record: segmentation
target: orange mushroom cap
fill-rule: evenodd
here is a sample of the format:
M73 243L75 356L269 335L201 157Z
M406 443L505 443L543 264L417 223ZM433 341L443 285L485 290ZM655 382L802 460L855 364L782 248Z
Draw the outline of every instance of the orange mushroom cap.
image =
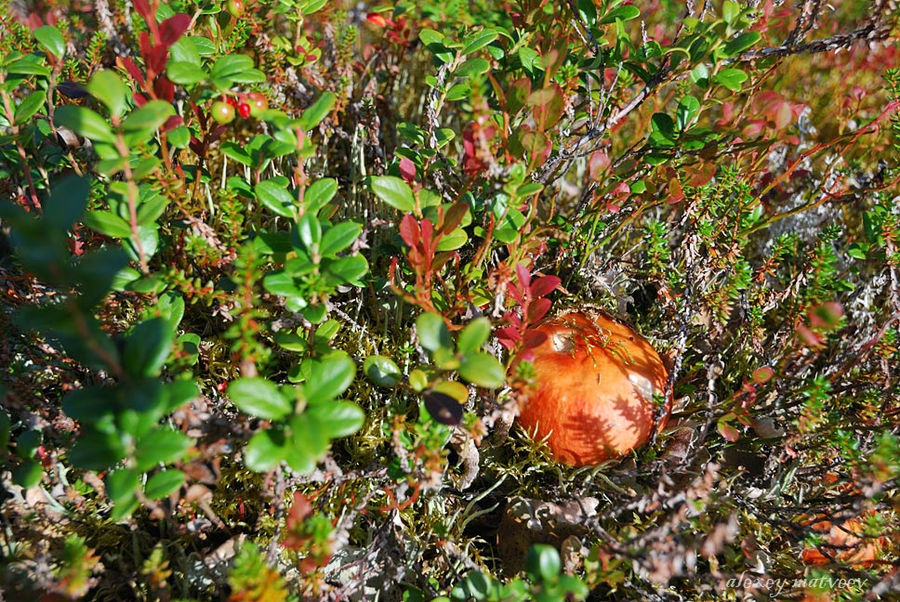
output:
M819 519L810 524L811 529L823 535L823 541L832 549L824 551L830 552L830 557L825 555L821 550L815 547L806 547L801 552L801 558L807 565L823 565L835 561L848 564L856 568L864 568L870 566L876 562L880 556L882 547L887 544L887 538L864 538L865 526L865 516L853 517L848 519L839 524L834 523L819 514ZM868 515L873 515L875 511L869 511Z
M649 342L627 326L601 314L591 315L580 312L570 312L544 322L536 330L546 335L546 340L532 350L536 383L520 404L519 423L538 440L545 439L555 460L575 466L594 465L627 453L648 441L653 427L655 408L653 395L665 393L668 374L662 359ZM670 410L672 397L668 392L665 411L657 428L663 428Z

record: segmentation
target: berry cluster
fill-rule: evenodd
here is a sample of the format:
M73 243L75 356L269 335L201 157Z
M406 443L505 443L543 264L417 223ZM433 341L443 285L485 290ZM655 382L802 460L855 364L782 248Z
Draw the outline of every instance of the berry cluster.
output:
M221 124L227 124L233 121L236 113L243 118L253 117L258 119L268 108L268 103L266 98L261 92L251 92L245 95L243 94L236 96L228 96L221 100L214 102L211 108L211 115L214 120Z

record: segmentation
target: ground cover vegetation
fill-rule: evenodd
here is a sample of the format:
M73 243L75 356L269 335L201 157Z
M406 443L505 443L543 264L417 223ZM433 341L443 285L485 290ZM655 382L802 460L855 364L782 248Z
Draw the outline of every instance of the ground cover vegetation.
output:
M9 600L263 600L878 599L900 589L897 480L900 473L900 185L900 32L894 0L790 1L456 0L384 3L313 0L123 0L83 2L0 0L0 447L2 470L2 589ZM596 467L559 463L514 421L535 387L534 352L545 340L541 320L588 307L630 324L665 358L667 379L648 444Z

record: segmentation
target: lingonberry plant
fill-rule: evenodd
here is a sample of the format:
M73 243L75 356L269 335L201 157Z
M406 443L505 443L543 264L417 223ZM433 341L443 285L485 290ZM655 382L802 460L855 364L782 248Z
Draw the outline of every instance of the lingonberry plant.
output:
M695 599L791 596L798 599L875 599L897 589L900 366L900 83L897 8L893 0L835 3L494 0L384 3L314 0L0 2L0 448L3 490L2 587L14 599L440 600ZM578 395L552 384L543 357L576 356L571 333L546 334L553 320L587 307L602 317L579 361L606 363L557 380L576 387L621 365L629 399L667 415L625 456L602 449L600 466L563 465L515 419L538 394L553 403ZM624 400L608 399L613 418L577 415L567 437L628 425ZM649 388L636 375L645 349L661 375ZM641 335L618 347L612 331Z

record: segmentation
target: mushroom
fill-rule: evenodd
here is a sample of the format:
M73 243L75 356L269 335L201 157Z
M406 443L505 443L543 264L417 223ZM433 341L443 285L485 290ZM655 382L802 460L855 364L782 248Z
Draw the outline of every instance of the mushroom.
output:
M820 513L817 518L807 524L811 530L821 535L825 545L820 548L809 546L801 550L801 558L807 565L822 565L834 562L846 563L858 569L868 567L876 563L881 555L881 550L888 542L887 538L868 538L864 536L866 519L864 515L852 517L842 522L833 522ZM874 515L875 511L869 511L868 515Z
M536 382L520 403L519 423L536 439L546 441L554 460L576 466L594 465L627 453L648 441L653 428L656 409L653 395L665 395L666 402L657 429L663 428L671 408L672 393L665 394L668 374L662 359L649 342L627 326L602 314L570 312L544 322L535 329L547 338L533 350L533 366Z

